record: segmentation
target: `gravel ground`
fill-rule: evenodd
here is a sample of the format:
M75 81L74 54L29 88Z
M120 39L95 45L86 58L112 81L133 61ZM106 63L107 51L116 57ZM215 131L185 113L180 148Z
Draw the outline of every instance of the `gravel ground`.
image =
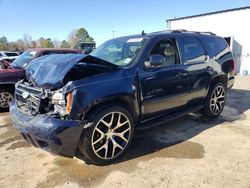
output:
M218 119L210 121L198 115L190 114L171 122L149 130L136 132L136 135L129 153L118 163L113 165L102 167L87 165L82 161L77 159L70 159L52 155L40 149L35 148L25 142L19 134L12 126L10 122L8 113L4 113L0 114L0 187L29 187L45 188L52 187L65 187L69 188L80 187L143 187L183 187L235 187L250 188L250 76L237 78L234 88L228 92L227 100L227 104L222 114Z

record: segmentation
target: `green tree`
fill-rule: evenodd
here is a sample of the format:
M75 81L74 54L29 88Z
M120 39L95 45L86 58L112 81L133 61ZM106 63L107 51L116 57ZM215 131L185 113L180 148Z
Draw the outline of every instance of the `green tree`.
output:
M75 48L80 44L78 43L87 42L94 42L94 40L88 33L86 29L82 28L81 28L77 30L73 30L70 34L68 38L68 41L71 47L71 48Z
M0 39L0 50L7 50L8 42L6 37L4 36L3 35Z
M47 38L44 43L44 48L54 48L54 45L51 39L49 38Z
M38 44L40 44L38 46L42 48L44 48L45 45L45 41L46 39L42 37L38 40Z
M60 48L70 48L70 44L65 40L64 39L61 43Z
M81 28L77 30L76 34L76 38L79 44L79 42L94 42L94 39L91 37L90 36L87 31L86 29L82 28Z
M54 46L52 40L49 38L46 39L42 37L39 39L39 44L41 45L38 45L42 48L54 48Z

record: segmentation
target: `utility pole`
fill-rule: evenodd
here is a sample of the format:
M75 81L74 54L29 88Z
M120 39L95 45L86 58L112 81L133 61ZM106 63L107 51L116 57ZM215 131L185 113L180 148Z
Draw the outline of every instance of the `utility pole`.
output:
M113 38L114 40L115 30L112 31L113 35Z

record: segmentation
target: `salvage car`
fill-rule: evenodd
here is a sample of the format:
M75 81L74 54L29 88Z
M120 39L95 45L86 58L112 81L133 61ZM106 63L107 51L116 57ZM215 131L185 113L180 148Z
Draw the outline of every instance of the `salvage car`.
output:
M37 49L32 49L28 50L23 53L16 59L11 63L7 64L7 63L8 62L4 61L0 64L2 68L1 70L0 68L0 111L7 111L9 108L9 102L13 100L14 96L14 86L17 81L24 78L25 76L25 69L28 64L34 59L41 56L55 54L76 53L82 53L82 51L80 50L64 49L54 49L48 48L50 49L42 48L35 48Z
M37 58L27 68L26 79L20 81L16 84L15 99L10 106L10 113L13 124L21 133L24 138L33 145L59 155L72 157L80 155L87 163L101 165L113 163L127 151L132 141L135 129L144 129L158 125L191 112L199 111L208 117L215 118L221 113L225 105L227 89L232 87L234 82L235 61L229 47L224 39L211 33L190 32L178 31L168 31L122 37L107 41L88 55L81 54L69 55L55 55Z

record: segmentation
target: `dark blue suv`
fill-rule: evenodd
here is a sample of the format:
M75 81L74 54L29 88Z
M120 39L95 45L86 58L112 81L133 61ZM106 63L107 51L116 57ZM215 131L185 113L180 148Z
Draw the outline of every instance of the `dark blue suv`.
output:
M211 118L217 117L222 111L225 104L227 89L232 87L234 82L235 60L225 40L211 33L191 32L178 30L176 31L168 31L122 37L107 41L88 55L78 54L54 55L42 57L35 60L27 67L26 78L15 85L15 98L10 107L11 117L14 125L21 133L25 139L35 146L63 156L73 157L79 152L87 162L100 165L110 164L126 152L132 140L135 129L143 129L158 125L188 113L198 111Z

